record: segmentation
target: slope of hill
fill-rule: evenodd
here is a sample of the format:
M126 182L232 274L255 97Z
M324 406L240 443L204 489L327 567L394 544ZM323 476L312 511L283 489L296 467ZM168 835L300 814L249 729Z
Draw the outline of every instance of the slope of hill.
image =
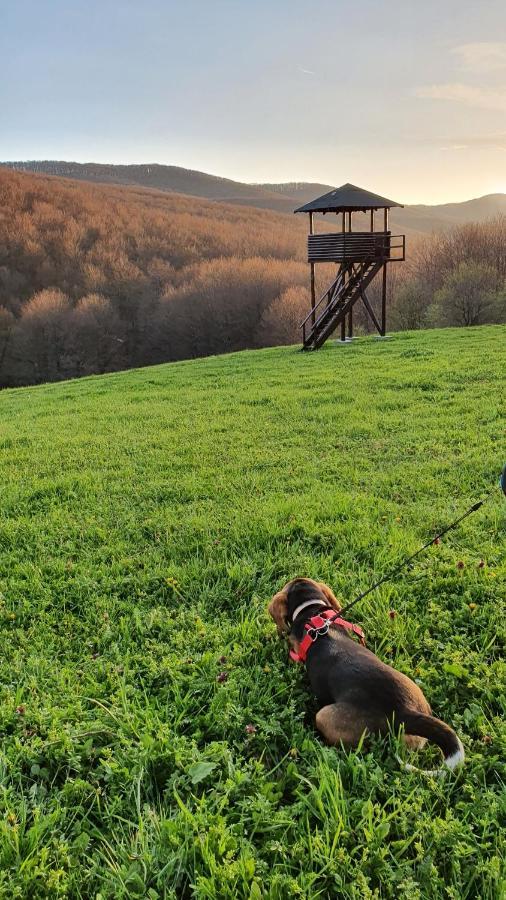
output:
M422 234L434 231L444 232L450 228L470 222L483 222L497 216L506 214L506 194L497 193L458 203L451 203L434 206L424 205L414 205L404 209L391 211L392 228L404 228L409 232Z
M265 344L263 318L285 290L308 286L307 269L305 262L305 223L299 218L282 216L271 211L224 204L136 187L97 185L0 169L0 386L16 385L169 360Z
M330 185L314 183L296 182L276 184L246 184L178 167L154 164L144 165L106 165L90 163L83 164L61 161L27 161L23 162L8 162L0 164L22 171L35 172L94 182L135 185L242 205L248 205L292 214L295 208L332 189ZM493 194L460 203L433 205L411 205L403 209L393 210L391 217L392 229L412 236L445 230L453 226L472 221L480 222L500 213L506 213L506 194Z
M264 897L396 897L499 897L503 845L499 811L504 785L503 751L506 730L501 703L506 586L500 494L418 562L355 609L373 651L420 682L435 711L459 730L468 758L462 775L446 779L443 789L422 776L399 771L393 741L375 741L352 753L324 747L313 727L313 707L303 668L292 665L264 610L269 597L295 572L326 580L346 601L495 485L500 464L504 330L494 327L398 335L386 343L368 339L305 356L291 348L236 354L0 394L1 437L0 710L2 725L0 853L4 897L207 898L242 900ZM441 757L426 750L411 761L430 766Z
M480 222L501 214L506 214L506 193L496 193L462 202L433 205L414 204L401 209L393 209L391 213L392 227L422 233L441 230L468 222ZM259 186L272 193L280 193L295 204L303 205L315 197L332 189L330 186L322 184L288 183L286 184L263 184Z
M332 190L332 186L320 183L292 182L272 184L262 184L256 185L270 194L277 194L285 198L286 202L291 204L290 211L314 199L314 198L324 194Z
M16 170L105 184L120 184L130 186L138 186L163 191L185 194L207 199L270 208L281 211L294 211L290 208L291 198L286 202L278 194L260 186L241 183L228 179L180 167L155 164L131 165L109 165L90 163L83 164L64 161L28 161L24 162L9 162L0 164Z

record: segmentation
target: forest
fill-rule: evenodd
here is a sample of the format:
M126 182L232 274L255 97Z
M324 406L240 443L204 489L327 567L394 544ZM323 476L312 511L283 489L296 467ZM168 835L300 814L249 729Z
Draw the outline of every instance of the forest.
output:
M0 387L26 385L244 349L298 342L299 323L309 309L308 268L305 259L307 221L300 217L140 188L97 185L0 169ZM389 330L506 322L506 215L486 222L462 225L450 231L409 241L407 263L390 266ZM364 314L355 316L359 333L370 329ZM322 265L319 270L322 291L329 276Z

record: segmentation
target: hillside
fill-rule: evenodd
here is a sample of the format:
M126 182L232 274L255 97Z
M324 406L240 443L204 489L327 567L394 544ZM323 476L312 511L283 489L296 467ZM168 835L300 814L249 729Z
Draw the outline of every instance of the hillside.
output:
M504 658L506 575L504 555L504 508L498 495L416 564L364 601L355 611L372 650L418 680L436 712L458 729L468 755L464 771L441 784L399 770L393 738L347 753L324 747L312 726L314 710L303 670L290 663L264 607L275 590L296 573L319 577L347 601L494 486L503 461L505 345L503 327L398 334L386 342L366 339L306 356L287 346L0 393L1 442L0 709L2 728L0 879L5 898L217 898L229 900L308 898L499 898L504 850L499 811L504 788ZM425 766L438 758L426 750L415 760Z
M155 164L143 165L108 165L89 163L84 164L62 161L25 161L0 164L22 171L33 172L99 183L110 183L140 186L168 192L173 192L231 203L275 210L279 212L292 213L295 208L332 189L331 185L299 182L275 184L247 184L178 167ZM468 222L480 222L499 214L506 214L506 194L497 193L459 203L435 205L414 205L392 211L391 219L392 229L413 236L439 231Z
M117 184L143 187L171 193L179 193L207 199L270 208L282 212L293 211L289 206L292 200L281 198L276 190L272 192L260 185L245 184L228 179L180 167L155 164L143 165L110 165L90 163L83 164L64 161L28 161L24 162L9 162L0 164L16 170L105 184Z
M305 260L305 224L301 218L282 216L271 211L240 207L135 187L106 186L10 171L0 168L0 386L18 385L268 344L270 332L266 325L270 308L288 290L299 289L299 308L306 309L308 276Z

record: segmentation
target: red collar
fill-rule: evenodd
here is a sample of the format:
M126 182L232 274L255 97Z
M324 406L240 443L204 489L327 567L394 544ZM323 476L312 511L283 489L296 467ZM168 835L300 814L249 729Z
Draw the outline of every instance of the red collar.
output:
M308 651L317 638L327 634L331 625L342 627L359 637L361 645L365 646L365 636L363 630L357 625L349 622L339 617L338 613L332 610L328 609L320 615L313 616L305 625L306 633L299 645L298 651L290 650L290 656L293 661L305 663Z

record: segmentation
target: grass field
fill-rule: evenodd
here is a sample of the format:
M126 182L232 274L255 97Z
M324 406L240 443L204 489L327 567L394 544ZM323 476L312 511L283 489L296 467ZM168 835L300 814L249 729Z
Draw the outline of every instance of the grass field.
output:
M347 600L495 485L504 460L505 332L504 327L402 334L382 343L371 338L305 355L288 348L236 354L0 394L0 466L2 489L0 520L0 717L3 740L0 762L0 898L231 898L354 898L494 900L504 895L505 777L505 546L506 507L498 495L394 582L367 598L356 612L372 650L418 680L437 714L457 728L468 754L465 769L441 782L400 771L393 741L377 740L350 754L324 747L312 725L313 707L302 668L290 663L264 607L286 578L303 573L326 581ZM429 750L417 757L420 765L433 764L438 756Z

